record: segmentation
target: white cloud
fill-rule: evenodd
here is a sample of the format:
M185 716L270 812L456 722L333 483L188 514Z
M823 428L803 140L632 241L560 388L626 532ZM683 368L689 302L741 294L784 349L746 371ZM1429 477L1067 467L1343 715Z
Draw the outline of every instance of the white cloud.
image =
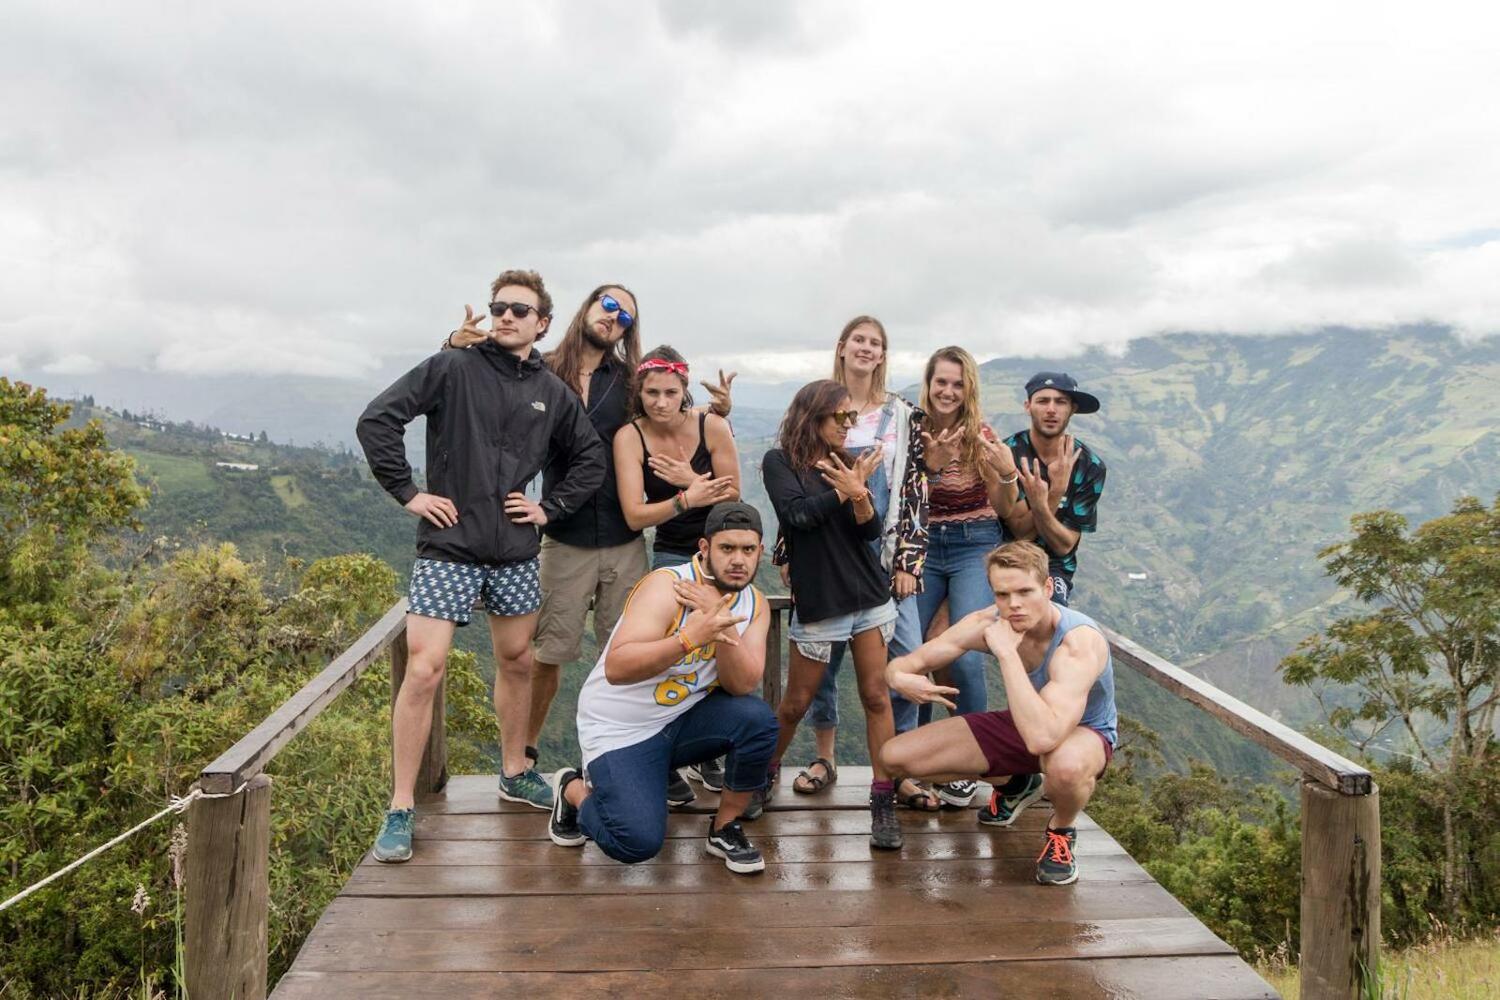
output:
M505 265L541 268L564 314L599 280L622 280L640 293L646 341L675 343L702 369L721 362L769 377L821 376L834 332L859 311L883 317L904 365L954 341L982 356L1068 352L1171 330L1258 332L1435 321L1475 336L1500 332L1500 122L1488 106L1500 83L1491 45L1500 16L1475 5L1343 4L941 5L914 17L908 4L779 1L754 7L625 1L603 5L441 5L440 9L274 4L228 11L201 6L13 4L0 43L0 80L10 98L0 144L1 336L8 361L74 374L79 364L203 373L247 371L363 375L437 340Z

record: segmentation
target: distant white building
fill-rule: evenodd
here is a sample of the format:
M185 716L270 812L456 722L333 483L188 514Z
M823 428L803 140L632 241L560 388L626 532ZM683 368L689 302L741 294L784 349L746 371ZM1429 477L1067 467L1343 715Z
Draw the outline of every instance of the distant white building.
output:
M216 461L215 466L235 471L257 471L259 468L258 464L220 461Z
M1146 581L1150 576L1145 572L1130 572L1126 574L1128 580L1134 582L1139 582Z

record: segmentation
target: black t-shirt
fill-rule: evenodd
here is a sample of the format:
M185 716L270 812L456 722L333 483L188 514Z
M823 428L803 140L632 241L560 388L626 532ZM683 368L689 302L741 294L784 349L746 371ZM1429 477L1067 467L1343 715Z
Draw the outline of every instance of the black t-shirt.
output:
M792 594L800 622L814 622L879 607L890 598L889 575L883 570L870 542L880 537L882 526L878 516L858 525L850 503L840 503L836 492L824 482L817 470L794 471L782 449L771 449L764 454L762 472L767 492L777 515L788 554Z
M1096 525L1096 507L1104 486L1106 475L1106 464L1079 439L1075 437L1074 444L1080 451L1067 492L1055 513L1061 524L1082 534L1094 532ZM1060 576L1070 584L1077 567L1076 548L1066 553L1055 552L1039 532L1034 541L1048 553L1051 575ZM1022 458L1036 462L1038 456L1033 446L1029 430L1022 430L1004 440L1011 449L1018 466ZM1047 467L1042 462L1041 475L1048 480ZM1018 487L1021 497L1025 492Z
M688 510L658 525L656 529L653 551L676 554L691 554L698 551L698 541L702 536L710 507L696 507ZM631 424L641 440L643 458L642 465L643 491L648 502L658 502L671 499L680 492L681 488L660 478L649 464L650 452L639 424ZM712 457L706 441L706 413L700 413L698 417L699 444L688 463L695 474L712 474Z
M549 522L542 530L545 535L563 543L584 548L601 548L622 545L638 537L641 533L632 529L626 522L620 505L614 468L612 443L616 432L625 424L630 378L624 363L613 357L607 357L591 375L586 413L604 445L606 472L603 483L590 500L565 519ZM569 460L565 454L552 453L544 467L542 497L549 496L555 484L564 480Z

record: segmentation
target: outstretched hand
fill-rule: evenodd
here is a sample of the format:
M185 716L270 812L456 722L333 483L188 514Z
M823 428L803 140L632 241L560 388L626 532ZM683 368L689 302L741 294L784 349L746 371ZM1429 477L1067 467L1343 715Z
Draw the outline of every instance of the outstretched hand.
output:
M815 464L825 482L836 490L845 500L865 493L865 484L883 459L883 447L878 445L857 457L851 465L847 464L836 454L832 453Z
M956 705L948 696L957 696L959 692L957 688L935 684L927 675L917 673L897 672L888 678L890 688L909 701L916 704L935 703L956 711Z

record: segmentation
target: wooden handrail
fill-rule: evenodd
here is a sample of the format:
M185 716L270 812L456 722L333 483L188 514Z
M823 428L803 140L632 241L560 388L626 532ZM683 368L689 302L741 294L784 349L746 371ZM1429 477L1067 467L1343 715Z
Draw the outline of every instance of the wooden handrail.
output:
M1343 795L1369 795L1373 789L1372 774L1366 769L1217 688L1209 682L1186 671L1106 627L1105 632L1115 659L1181 698L1195 705L1237 732L1294 766L1306 776Z
M198 784L207 793L219 795L231 793L249 778L260 773L282 748L344 690L354 683L369 665L406 629L407 600L403 597L387 611L385 615L338 657L258 725L203 769Z

